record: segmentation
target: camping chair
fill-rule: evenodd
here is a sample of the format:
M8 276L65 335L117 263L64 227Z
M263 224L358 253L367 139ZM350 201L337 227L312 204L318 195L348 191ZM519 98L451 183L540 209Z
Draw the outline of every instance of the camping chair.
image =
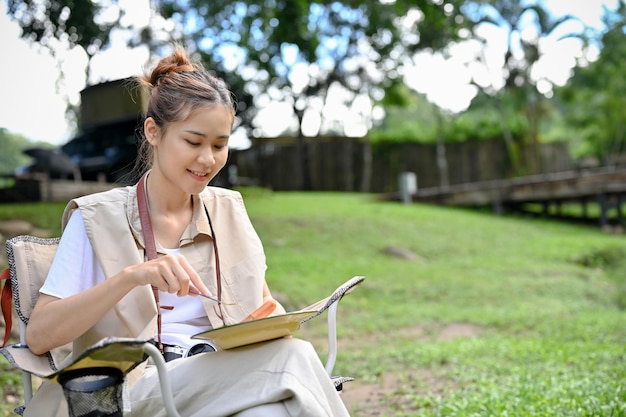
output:
M158 370L165 408L171 417L180 416L175 408L163 357L152 340L141 340L114 338L104 339L82 353L62 369L58 369L58 365L70 351L70 345L59 347L43 355L33 355L25 344L25 330L42 286L57 249L60 238L41 238L25 235L12 238L5 243L9 267L3 272L2 279L6 281L2 289L2 309L6 326L6 330L3 347L0 351L13 366L22 370L24 398L25 404L15 409L16 414L22 415L26 406L32 397L32 375L57 381L63 385L66 398L71 401L65 383L76 375L76 382L85 377L88 384L94 385L94 378L102 376L95 384L104 383L124 375L151 356ZM302 310L317 310L315 314L304 319L301 323L319 315L328 309L328 354L325 367L337 390L341 392L344 383L354 379L349 377L332 376L337 354L336 321L338 302L363 281L365 277L355 276L339 287L328 297ZM10 346L6 346L10 336L12 324L11 300L13 300L19 321L19 342ZM27 356L31 363L28 369L19 366ZM99 374L103 370L116 372Z

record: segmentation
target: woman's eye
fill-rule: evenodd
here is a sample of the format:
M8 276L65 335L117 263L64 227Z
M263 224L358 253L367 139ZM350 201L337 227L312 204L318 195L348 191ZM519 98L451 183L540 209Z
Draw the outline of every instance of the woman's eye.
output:
M200 145L200 144L201 143L190 140L184 140L191 146L192 146L196 147Z

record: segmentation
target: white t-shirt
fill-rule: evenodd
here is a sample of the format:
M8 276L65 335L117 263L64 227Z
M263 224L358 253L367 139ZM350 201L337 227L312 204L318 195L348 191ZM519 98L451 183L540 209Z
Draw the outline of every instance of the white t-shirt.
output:
M41 293L60 298L66 298L91 288L106 279L87 236L82 216L77 209L72 215L64 231L46 280L40 290ZM161 306L174 306L172 310L162 308L162 342L189 348L199 342L191 339L192 335L212 329L199 297L190 296L179 297L175 294L160 291L159 296ZM180 254L180 248L165 250L169 254Z

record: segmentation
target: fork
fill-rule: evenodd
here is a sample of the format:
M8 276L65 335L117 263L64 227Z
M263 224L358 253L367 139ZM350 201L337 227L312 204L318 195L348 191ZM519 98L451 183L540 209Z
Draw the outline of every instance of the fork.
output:
M217 298L209 296L203 294L198 291L191 289L189 289L189 293L206 298L215 302L220 303L220 302Z

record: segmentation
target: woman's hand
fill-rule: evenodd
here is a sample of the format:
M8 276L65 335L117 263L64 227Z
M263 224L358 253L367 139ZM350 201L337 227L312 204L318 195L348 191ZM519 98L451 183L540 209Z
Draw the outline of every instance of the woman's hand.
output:
M124 273L130 274L137 285L150 285L155 287L162 291L183 296L190 294L190 290L197 292L210 297L212 295L203 282L197 272L193 269L184 256L180 255L164 255L154 259L143 263L130 266L125 269Z
M241 321L243 322L265 318L271 315L275 311L278 304L276 300L270 298L265 301L262 305Z

